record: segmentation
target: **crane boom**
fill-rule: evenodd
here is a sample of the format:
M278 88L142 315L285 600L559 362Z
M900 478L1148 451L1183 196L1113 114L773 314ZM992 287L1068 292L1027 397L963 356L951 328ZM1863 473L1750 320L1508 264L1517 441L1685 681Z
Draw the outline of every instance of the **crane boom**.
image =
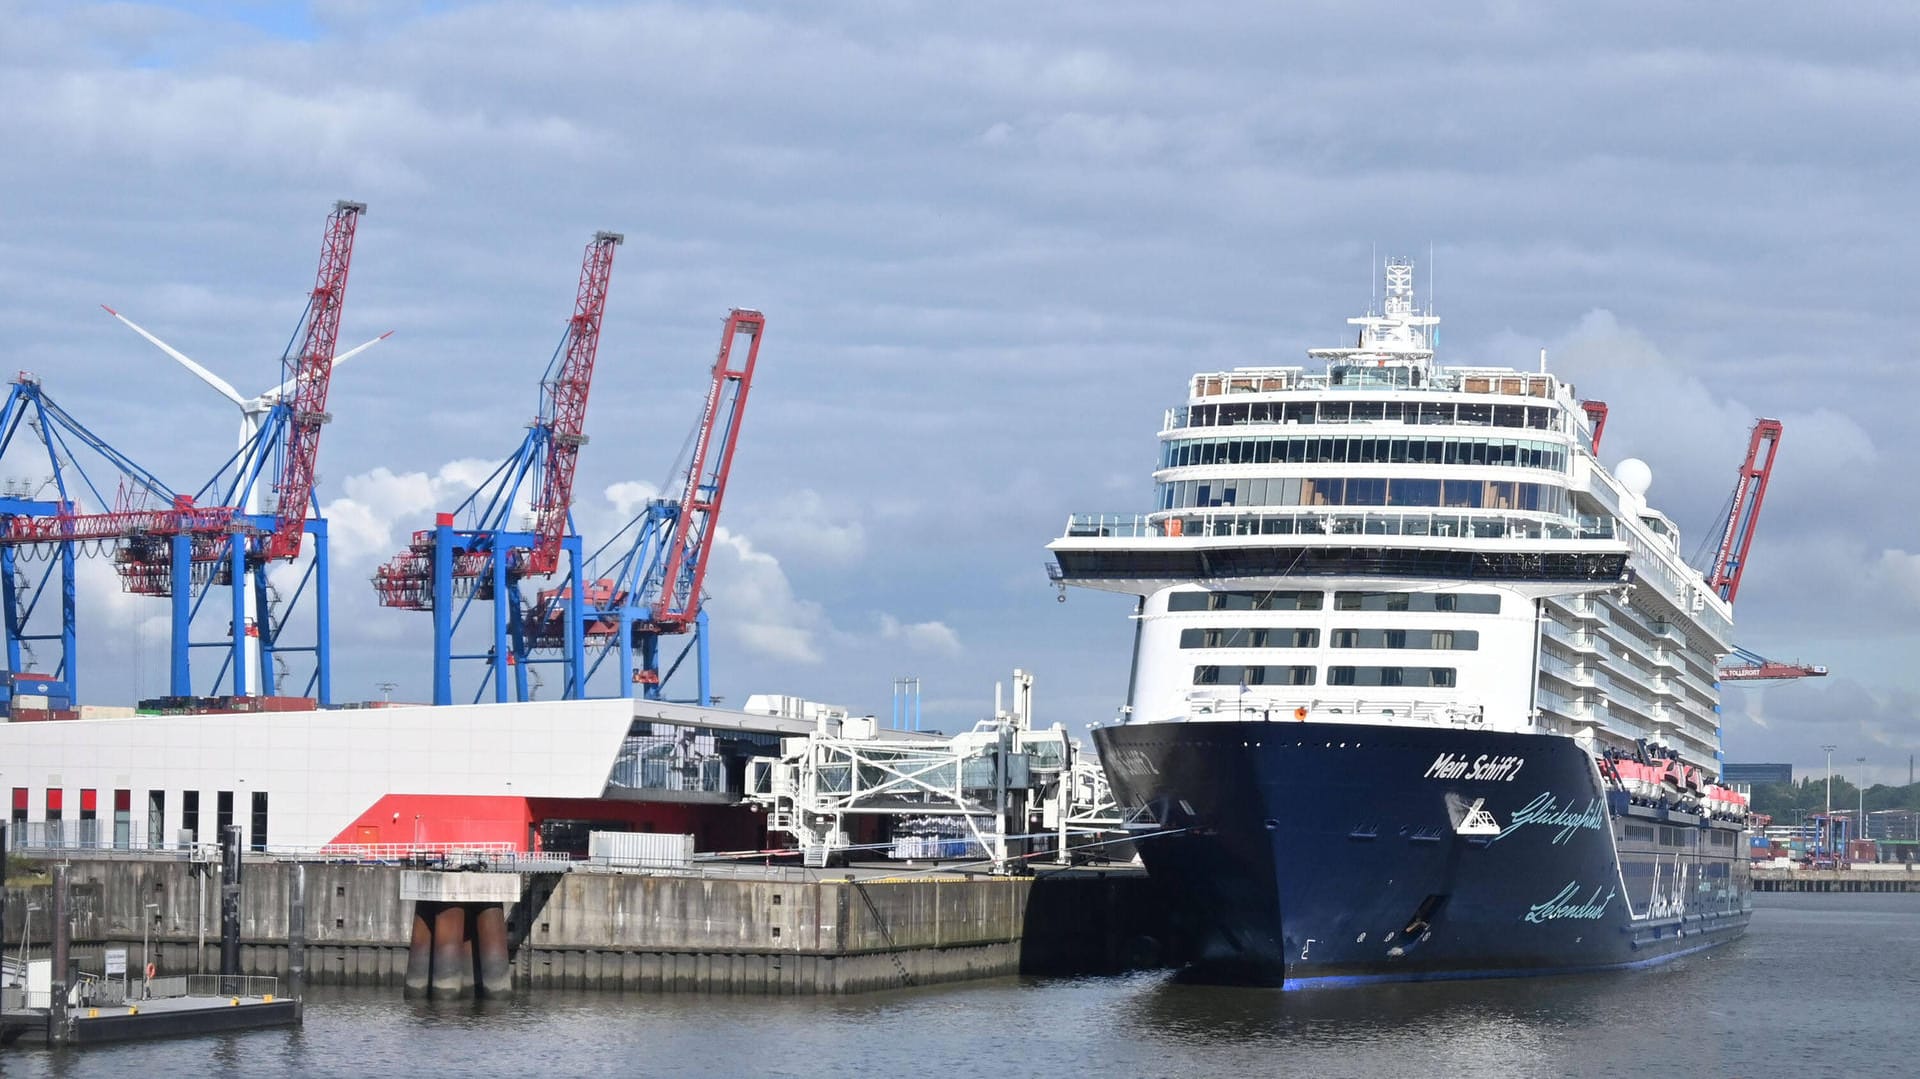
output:
M1734 601L1746 564L1783 428L1779 420L1762 418L1753 426L1745 459L1740 471L1714 560L1707 575L1708 585L1729 604Z
M274 532L267 545L266 557L292 559L300 555L304 523L317 475L317 457L321 428L330 419L326 407L357 222L366 209L365 203L337 201L327 224L314 290L311 295L303 342L298 351L283 359L283 373L293 389L282 468L275 486L278 497Z
M1608 407L1605 402L1596 400L1581 401L1581 407L1591 426L1591 452L1598 454L1608 415Z
M1717 675L1722 681L1777 680L1828 676L1827 666L1802 664L1796 661L1791 663L1772 660L1744 648L1736 647L1717 669Z
M527 559L526 572L532 575L547 575L556 569L570 509L572 489L580 446L585 442L583 431L590 386L610 280L614 247L624 242L622 234L598 231L585 250L575 305L558 373L544 384L540 422L548 427L549 445L533 508L536 542Z
M698 617L702 584L751 383L766 320L758 310L735 309L728 315L694 446L672 538L668 544L659 595L652 614L653 625L663 632L684 632ZM749 337L743 362L734 367L736 335Z

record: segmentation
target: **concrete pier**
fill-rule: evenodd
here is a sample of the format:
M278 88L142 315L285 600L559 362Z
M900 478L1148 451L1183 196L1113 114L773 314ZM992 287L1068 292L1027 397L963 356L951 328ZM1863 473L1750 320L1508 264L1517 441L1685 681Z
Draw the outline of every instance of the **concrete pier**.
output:
M1752 876L1755 892L1820 893L1846 893L1850 892L1889 893L1920 892L1920 865L1876 865L1833 870L1785 869L1754 869Z
M467 907L459 903L440 904L432 919L432 952L431 991L436 998L457 999L471 995L471 946L468 935Z
M306 983L381 986L437 995L539 991L550 988L779 994L847 993L1031 972L1057 974L1109 971L1177 961L1153 891L1138 872L1068 873L1037 878L719 869L706 875L618 873L579 868L567 873L428 872L383 865L304 863L249 857L241 880L236 961L239 973L289 976L296 956L304 958ZM72 863L74 952L84 970L98 970L103 948L140 944L146 903L159 904L150 927L154 959L163 971L191 971L200 960L196 881L185 859L121 856ZM305 944L293 948L295 874L304 870ZM47 902L44 887L14 892L13 910Z
M504 997L512 993L512 969L505 906L498 904L483 904L478 907L472 919L474 946L474 964L478 979L478 990L482 995L492 998Z
M433 951L433 937L430 904L416 903L411 916L410 940L403 986L404 994L409 997L424 997L430 993Z

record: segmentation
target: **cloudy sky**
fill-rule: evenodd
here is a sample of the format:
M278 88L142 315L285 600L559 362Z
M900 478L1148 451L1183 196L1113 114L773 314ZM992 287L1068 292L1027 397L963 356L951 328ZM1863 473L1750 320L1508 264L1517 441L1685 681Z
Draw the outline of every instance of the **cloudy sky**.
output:
M235 411L97 308L109 302L248 391L267 386L311 284L321 222L336 197L366 201L342 338L395 337L339 372L321 456L322 494L335 530L337 698L428 694L426 616L375 607L366 575L520 440L571 300L582 245L595 229L623 230L580 471L577 517L591 541L672 476L728 307L764 309L769 328L710 584L716 678L724 696L787 691L885 713L894 676L921 676L929 719L953 727L991 709L992 683L1018 665L1036 671L1043 721L1109 718L1124 691L1128 601L1095 593L1056 603L1041 566L1068 513L1146 509L1159 419L1196 369L1300 360L1302 348L1336 342L1367 299L1374 250L1431 257L1446 360L1531 366L1537 353L1613 409L1605 457L1642 456L1654 466L1653 498L1699 539L1722 507L1755 415L1786 422L1779 467L1739 605L1740 641L1765 655L1829 664L1832 677L1727 693L1729 758L1820 763L1822 742L1900 782L1920 741L1920 550L1913 484L1896 462L1915 458L1912 175L1920 144L1920 15L1909 5L1622 6L1104 3L792 4L83 3L0 0L0 355L174 487L195 488L231 450ZM163 604L118 595L104 562L92 563L83 605L85 695L100 702L165 691ZM36 468L9 455L0 477L34 481Z

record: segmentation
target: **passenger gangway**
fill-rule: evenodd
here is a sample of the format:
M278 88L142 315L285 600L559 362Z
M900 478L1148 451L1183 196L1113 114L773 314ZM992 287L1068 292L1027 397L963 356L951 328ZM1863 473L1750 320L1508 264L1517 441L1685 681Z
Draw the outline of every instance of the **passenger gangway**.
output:
M893 820L893 857L979 859L998 873L1049 854L1057 865L1070 863L1074 849L1096 842L1100 833L1121 833L1121 818L1098 762L1059 726L1037 731L1032 724L1032 675L1016 669L1012 707L976 724L972 730L951 737L875 730L870 722L845 721L837 733L821 730L783 741L782 756L753 758L748 765L745 799L768 810L768 830L792 837L808 866L822 867L857 848L848 825L855 816L881 816Z

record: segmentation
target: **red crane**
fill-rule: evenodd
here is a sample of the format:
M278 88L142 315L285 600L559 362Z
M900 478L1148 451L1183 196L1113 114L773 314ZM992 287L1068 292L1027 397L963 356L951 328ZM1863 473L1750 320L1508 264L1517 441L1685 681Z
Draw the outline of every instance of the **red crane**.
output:
M1581 401L1581 406L1591 425L1592 431L1590 452L1597 454L1608 415L1608 407L1605 402L1595 400Z
M701 591L714 534L714 523L721 508L763 332L765 318L759 311L735 309L727 319L687 473L687 481L660 580L660 590L651 615L652 629L662 633L685 633L698 617ZM736 334L749 336L744 362L734 366Z
M1716 553L1706 577L1708 585L1730 604L1734 601L1743 574L1783 429L1780 420L1761 418L1752 428L1748 450L1737 481Z
M357 222L366 209L365 203L338 201L328 219L302 346L298 352L283 359L283 371L294 386L281 471L274 489L279 495L274 532L264 551L266 558L295 559L301 551L304 521L316 479L320 430L330 419L326 407Z
M1823 665L1808 665L1797 662L1789 663L1771 660L1747 649L1736 647L1731 655L1725 658L1716 671L1722 681L1743 680L1778 680L1828 676L1828 668Z
M567 341L559 371L544 388L542 424L548 427L550 443L533 507L536 542L526 559L525 573L538 576L552 573L557 566L571 504L572 489L580 446L586 441L583 432L592 375L609 286L614 250L624 239L618 233L597 232L583 259L574 312L569 322Z
M329 418L325 406L357 220L366 208L364 203L340 201L328 219L315 289L311 296L302 348L282 361L294 389L286 420L286 445L282 470L274 488L279 496L271 533L259 549L264 559L298 557L304 522L314 483L320 429ZM18 542L118 539L128 541L115 558L127 591L157 595L171 594L171 554L165 538L186 534L196 570L225 558L229 539L242 533L260 535L235 506L196 506L191 496L178 496L171 507L151 510L119 505L113 511L87 514L67 513L41 518L14 517L6 539Z

